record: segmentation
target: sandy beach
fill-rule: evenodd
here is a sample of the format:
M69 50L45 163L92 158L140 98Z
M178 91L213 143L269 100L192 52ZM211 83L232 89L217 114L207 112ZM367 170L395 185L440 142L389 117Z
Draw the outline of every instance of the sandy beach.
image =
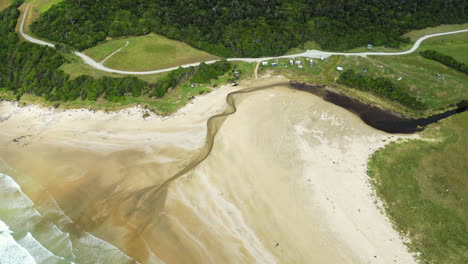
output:
M70 236L79 236L79 230L86 231L112 244L139 263L416 263L389 221L379 210L366 173L368 157L376 150L401 136L387 134L369 127L353 114L316 96L287 88L287 80L280 76L244 82L238 87L224 86L209 94L199 97L172 116L163 118L153 114L148 118L142 118L146 110L136 107L110 113L80 109L76 110L43 109L36 106L20 107L10 102L0 102L0 172L12 176L32 201L45 208L44 189L78 228L70 228ZM204 145L207 134L206 124L210 117L226 111L226 95L236 90L266 86L276 87L232 97L238 111L216 124L214 143L208 157L171 183L166 190L158 188L168 179L191 164Z

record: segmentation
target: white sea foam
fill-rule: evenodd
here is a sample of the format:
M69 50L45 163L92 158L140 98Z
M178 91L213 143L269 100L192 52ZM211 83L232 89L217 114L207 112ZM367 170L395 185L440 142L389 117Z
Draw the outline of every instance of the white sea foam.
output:
M18 184L10 177L0 173L0 209L8 209L25 208L33 206L34 204L21 190Z
M46 207L41 211L47 210L44 215L35 209L35 205L22 191L20 187L10 176L0 173L0 219L6 222L0 221L0 253L0 264L11 264L15 263L27 264L31 263L48 264L83 262L101 263L105 264L110 263L135 263L132 259L113 245L86 232L82 233L79 238L72 238L68 233L61 230L60 226L64 224L74 224L72 220L66 216L54 199L49 195L49 202ZM60 216L59 226L52 222L46 220L49 213ZM10 234L10 228L21 234L25 234L17 243ZM16 258L9 258L10 255ZM39 205L38 209L41 210Z
M46 248L38 241L34 238L32 234L28 232L27 235L17 241L20 245L28 251L30 255L34 258L37 263L44 264L58 264L75 263L70 261L69 261L62 257L55 255Z
M29 254L27 250L22 247L16 242L11 234L12 233L9 228L4 222L0 220L0 264L34 264L36 263L33 257Z

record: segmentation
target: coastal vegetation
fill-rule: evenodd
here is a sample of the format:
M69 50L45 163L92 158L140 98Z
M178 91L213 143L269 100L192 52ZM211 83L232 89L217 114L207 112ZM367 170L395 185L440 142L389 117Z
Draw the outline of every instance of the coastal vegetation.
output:
M105 62L104 65L114 69L136 71L144 71L160 69L203 61L215 60L220 58L196 49L184 43L166 38L162 36L154 34L144 36L113 39L100 43L96 46L84 51L84 53L99 62L122 47L123 49L116 53Z
M435 61L424 58L418 51L411 54L400 56L369 56L365 57L345 56L332 56L323 60L312 58L312 65L308 58L297 58L296 61L301 61L302 69L295 65L290 65L289 59L273 60L269 62L277 62L279 66L260 66L259 72L269 72L284 75L293 80L324 85L348 96L356 98L364 102L413 117L428 116L455 107L461 100L468 99L467 90L468 76L451 68L445 66ZM370 92L346 86L338 82L340 75L348 70L352 70L357 74L373 79L385 78L392 82L398 90L403 91L424 105L425 109L417 109L406 106L395 100L380 96L373 91L378 90L377 86ZM435 50L449 55L458 61L466 64L468 59L466 51L468 47L468 32L444 36L427 39L420 45L420 50ZM458 30L468 27L468 23L463 25L448 25L411 32L407 35L420 37L426 34L441 32L445 30ZM344 71L339 71L336 67L342 67Z
M420 53L424 58L436 61L454 69L463 73L468 74L468 65L465 64L454 59L453 57L445 55L439 52L432 50L426 50Z
M21 2L9 7L0 13L0 33L3 37L0 41L0 60L5 63L0 64L0 89L4 97L9 98L13 97L19 101L23 95L41 97L46 101L57 103L77 100L86 101L92 101L103 100L109 102L128 102L128 97L137 98L145 96L146 100L163 97L169 89L194 80L200 83L209 83L224 75L234 78L232 71L233 65L224 60L209 65L203 64L198 67L191 67L187 69L180 69L160 78L156 83L149 83L132 76L127 76L120 78L116 78L105 76L98 78L84 75L71 79L60 68L66 61L67 54L48 47L40 46L32 43L21 41L15 31L16 22L19 15L17 8ZM197 93L204 93L207 88L197 88Z
M411 95L406 91L402 88L398 86L391 80L387 78L382 77L374 78L360 74L355 73L354 70L347 70L338 78L337 83L368 92L381 96L400 103L410 108L418 110L423 110L427 108L427 106Z
M466 148L468 144L468 111L432 125L423 132L421 140L411 140L393 143L375 153L368 164L368 173L378 196L382 198L386 212L401 235L409 239L408 245L412 251L420 252L419 258L425 263L441 264L450 263L465 263L467 258L467 250L468 232L467 228L468 220L468 194L466 190L466 163L468 159L468 154Z
M312 59L312 66L308 58L298 58L294 61L301 61L302 69L295 65L290 65L290 59L282 59L269 61L279 63L273 67L271 63L267 66L261 65L259 69L260 74L268 72L285 76L296 81L324 85L339 92L367 103L412 117L419 117L431 115L455 107L462 99L468 99L466 83L468 83L468 76L434 61L425 59L417 53L403 56L376 56L360 57L332 56L323 60L317 59ZM352 88L338 82L340 75L349 70L353 70L355 74L361 75L371 79L384 78L393 84L399 91L404 92L425 106L424 108L414 108L387 97L380 96L374 92L379 87L373 87L370 92ZM336 67L342 67L344 71L339 71Z
M242 1L234 1L222 0L193 4L182 1L165 1L161 0L147 1L123 1L115 0L105 1L83 0L79 1L65 0L49 8L30 28L36 35L53 41L67 44L81 50L93 47L107 37L138 36L153 32L188 43L192 46L222 57L276 55L284 54L289 50L311 40L328 50L345 50L371 43L376 46L384 45L394 47L410 41L400 36L408 31L443 24L468 22L463 1L454 1L448 2L443 0L394 2L390 1L379 2L371 1L348 1L337 3L324 0L306 2L299 0L261 1L256 0Z

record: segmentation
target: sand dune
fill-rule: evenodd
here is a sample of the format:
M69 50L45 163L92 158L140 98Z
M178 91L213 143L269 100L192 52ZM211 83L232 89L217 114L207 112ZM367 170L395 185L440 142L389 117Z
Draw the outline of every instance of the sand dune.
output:
M21 108L9 103L0 103L0 158L11 168L10 173L34 202L40 202L42 195L37 186L43 186L54 198L65 213L81 228L111 243L140 263L414 263L413 259L386 218L376 207L366 175L366 162L372 152L397 137L372 129L351 113L309 94L288 89L284 78L269 78L235 87L223 87L212 93L199 98L173 116L165 119L154 116L145 121L142 117L144 110L133 108L110 114L85 110L60 111L32 106ZM206 123L210 117L225 111L227 94L235 89L272 87L278 87L231 96L238 112L212 121L214 141L207 157L194 162L205 149ZM178 177L165 189L159 188L165 181L187 167L192 168Z

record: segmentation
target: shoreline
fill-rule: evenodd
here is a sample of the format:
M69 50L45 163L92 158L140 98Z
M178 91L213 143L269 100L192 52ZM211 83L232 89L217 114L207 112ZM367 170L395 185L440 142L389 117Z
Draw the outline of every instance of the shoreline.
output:
M23 108L8 103L0 102L0 116L12 115L0 123L0 145L5 146L0 153L17 171L16 177L28 173L54 196L67 214L94 235L111 243L142 262L148 254L129 245L136 244L165 259L201 260L199 254L218 263L233 261L232 257L246 260L258 254L274 262L292 261L309 257L329 263L335 256L330 250L338 250L344 254L339 262L357 258L370 258L365 247L355 245L364 242L387 261L394 250L406 260L403 243L399 239L383 242L379 238L380 233L395 238L395 232L366 195L372 190L365 184L366 172L357 162L366 162L373 150L384 145L383 140L401 137L384 133L367 126L355 115L318 97L287 88L284 77L257 80L236 87L224 86L209 94L199 97L170 117L164 118L153 116L146 121L142 116L142 109L133 108L107 114L101 111L41 109L35 105ZM235 89L262 87L271 84L278 87L232 98L234 106L238 111L226 118L213 139L212 152L194 168L182 173L183 177L172 184L162 193L143 191L154 186L162 186L167 178L188 165L205 144L207 121L226 109L226 102ZM126 220L128 225L146 230L145 246L130 236L133 231L127 231L115 238L112 216L103 213L110 210L129 210L133 216ZM321 177L315 179L311 196L308 178L317 173L309 171L320 171L325 175L353 176L352 186L344 188ZM361 199L356 201L371 215L357 217L347 209L357 194ZM274 153L282 157L291 149L274 138L283 137L296 149L291 157L278 160ZM356 233L355 227L362 228L374 219L379 224ZM353 132L347 136L335 128L345 125ZM349 147L356 152L353 159L349 160L351 152L343 154L340 149ZM336 165L330 161L331 155L343 159L343 165ZM122 203L119 197L137 194L140 198L131 198ZM177 256L180 248L187 248L187 257ZM161 244L154 237L173 242L172 246ZM266 227L272 224L276 227L273 238ZM242 250L228 246L242 240ZM259 173L256 177L249 177L249 166ZM337 131L338 135L329 137L321 131ZM203 221L195 212L208 210ZM323 248L322 243L331 243L340 241L331 248ZM235 219L223 219L231 212L237 212ZM312 243L315 247L313 257L306 247ZM325 143L334 141L343 142L341 147ZM219 224L234 220L227 229ZM228 175L238 169L245 172L238 175ZM354 137L358 145L346 145ZM303 232L312 236L295 239ZM342 216L336 218L337 205ZM254 189L258 195L248 198ZM313 230L314 222L322 229ZM106 201L103 205L93 204L102 200ZM150 214L145 213L147 206L152 209ZM200 252L199 245L209 249ZM86 208L75 203L90 204ZM84 219L79 215L89 215L90 219ZM292 169L287 174L282 167ZM304 217L297 213L305 209ZM234 232L237 228L244 230L240 233ZM286 215L293 218L285 222ZM121 187L108 189L115 184ZM155 219L146 224L145 219ZM37 200L40 194L31 197Z

